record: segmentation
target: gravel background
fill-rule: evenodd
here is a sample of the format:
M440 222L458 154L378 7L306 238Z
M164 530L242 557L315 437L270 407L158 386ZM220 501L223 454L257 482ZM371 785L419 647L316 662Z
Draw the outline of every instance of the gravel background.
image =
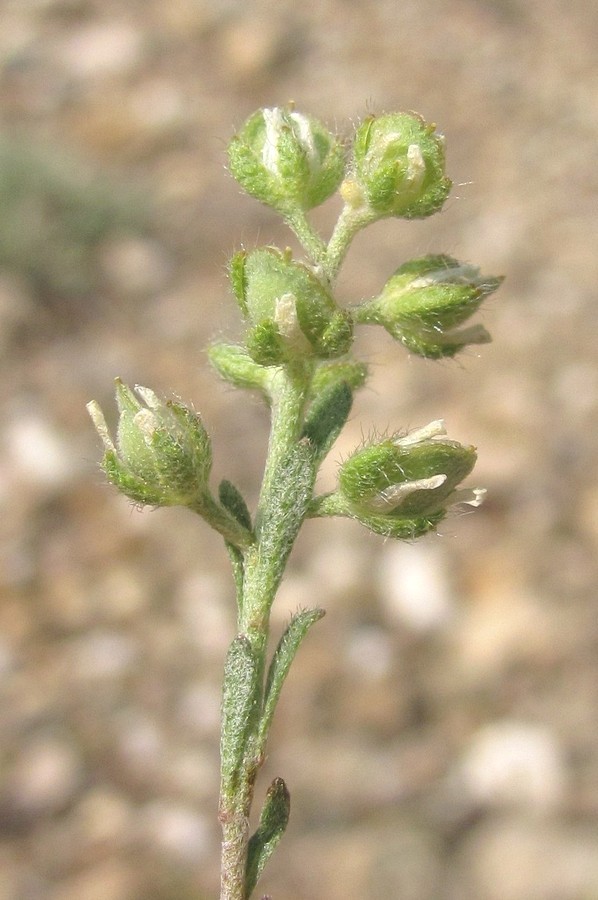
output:
M358 345L373 374L322 476L329 483L337 461L373 429L416 426L443 415L452 436L479 446L477 482L489 488L489 502L473 515L450 518L439 535L414 545L385 543L349 521L313 522L304 529L275 609L277 629L298 606L316 601L329 611L305 645L285 690L260 790L279 773L290 785L294 810L286 839L263 879L263 890L282 900L598 900L598 604L597 367L598 7L590 0L370 0L324 0L310 4L200 0L1 0L0 5L0 402L1 406L0 797L0 900L195 900L217 896L217 742L220 670L233 627L232 586L220 540L184 511L136 512L101 480L98 445L83 407L90 397L111 408L113 375L195 402L210 428L216 452L215 475L230 477L254 501L267 437L267 418L254 399L227 390L209 370L203 349L214 336L234 337L239 327L224 275L226 259L239 244L294 243L274 215L243 195L223 170L225 142L253 109L290 100L346 133L366 112L416 108L447 136L448 170L456 185L442 215L420 222L382 221L355 240L338 291L347 303L373 294L406 257L446 251L508 279L482 312L495 343L440 365L409 357L376 329L366 330ZM317 213L320 226L328 231L338 211L332 203Z

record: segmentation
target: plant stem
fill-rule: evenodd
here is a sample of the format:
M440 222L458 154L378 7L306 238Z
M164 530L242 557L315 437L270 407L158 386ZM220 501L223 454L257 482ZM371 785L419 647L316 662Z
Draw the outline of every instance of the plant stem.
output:
M375 214L366 207L355 208L346 203L338 219L327 247L325 257L322 264L330 282L334 281L351 243L358 231L362 229L376 218Z
M262 710L267 647L271 607L283 573L285 563L307 510L307 500L302 504L293 504L302 513L295 519L287 518L281 508L281 499L306 494L306 484L294 484L290 473L301 470L288 465L300 436L307 393L311 378L311 367L301 364L292 371L280 369L273 387L272 424L266 465L256 519L256 542L243 551L243 595L239 603L239 632L249 640L258 671L258 687L254 701L258 711ZM221 900L247 900L246 876L249 835L249 818L257 773L263 762L263 740L258 742L259 714L252 733L247 735L234 789L230 789L228 780L222 777L219 814L223 834L221 864ZM225 690L235 690L234 680L240 683L242 673L231 670L225 676ZM233 737L222 731L223 747ZM310 495L313 479L308 486Z
M290 212L285 213L285 220L311 258L312 262L318 266L323 266L326 258L327 248L325 243L313 227L302 210L297 209Z

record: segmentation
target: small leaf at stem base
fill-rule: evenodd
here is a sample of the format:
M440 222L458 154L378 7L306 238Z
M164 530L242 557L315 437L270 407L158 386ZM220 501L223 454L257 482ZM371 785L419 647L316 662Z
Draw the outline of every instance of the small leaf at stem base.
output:
M249 842L246 881L246 896L249 898L258 881L265 866L285 831L289 819L290 809L290 795L283 778L276 778L272 783L267 792L260 818L259 826Z

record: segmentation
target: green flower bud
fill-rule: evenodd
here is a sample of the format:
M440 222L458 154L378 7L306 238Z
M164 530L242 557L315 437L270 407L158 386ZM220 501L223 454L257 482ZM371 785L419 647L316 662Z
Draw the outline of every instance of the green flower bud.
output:
M457 490L457 486L473 469L476 458L475 449L446 439L443 421L438 421L399 438L388 439L361 449L342 464L339 474L339 486L337 492L324 499L317 514L351 516L376 533L391 537L412 539L431 530L446 516L448 508L456 503L467 503L476 506L481 503L484 491L477 489L470 491Z
M349 349L353 338L352 320L347 312L338 308L334 300L312 269L301 263L293 260L290 252L268 247L248 253L236 254L231 264L231 279L241 310L252 325L247 341L249 353L259 365L280 365L286 360L315 356L321 359L329 359L344 355Z
M379 296L365 303L354 312L356 321L366 324L380 324L396 339L400 340L411 351L423 356L434 358L452 356L468 344L487 343L491 338L482 326L475 326L464 329L458 329L479 307L485 298L499 287L503 279L499 277L481 275L479 269L444 255L422 257L402 265L389 280Z
M308 210L321 204L334 193L342 181L345 164L343 147L336 137L315 119L289 108L260 109L250 117L230 143L228 150L230 171L247 193L283 213L298 210Z
M183 405L173 401L164 403L148 388L137 386L136 393L141 399L141 403L130 388L117 379L116 384L116 400L120 415L116 443L111 438L102 411L95 401L88 404L88 410L105 447L103 466L109 480L131 499L140 504L156 506L180 505L193 506L206 491L212 463L210 440L199 416Z
M367 206L379 215L412 218L426 217L440 210L450 191L451 182L445 175L445 155L443 137L435 133L435 125L426 123L419 115L408 113L394 113L366 119L356 132L354 143L354 173L343 187L343 196L353 206L360 204Z

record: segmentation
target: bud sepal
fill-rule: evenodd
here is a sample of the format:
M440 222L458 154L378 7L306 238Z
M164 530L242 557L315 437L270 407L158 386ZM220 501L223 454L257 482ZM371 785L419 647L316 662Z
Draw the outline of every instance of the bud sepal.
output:
M116 378L116 398L119 414L116 441L112 439L101 409L95 400L86 405L105 448L102 466L110 482L137 504L158 507L182 505L199 514L233 546L245 548L254 542L254 534L214 500L207 485L212 465L211 442L199 415L179 402L161 400L148 388L136 386L135 391Z

